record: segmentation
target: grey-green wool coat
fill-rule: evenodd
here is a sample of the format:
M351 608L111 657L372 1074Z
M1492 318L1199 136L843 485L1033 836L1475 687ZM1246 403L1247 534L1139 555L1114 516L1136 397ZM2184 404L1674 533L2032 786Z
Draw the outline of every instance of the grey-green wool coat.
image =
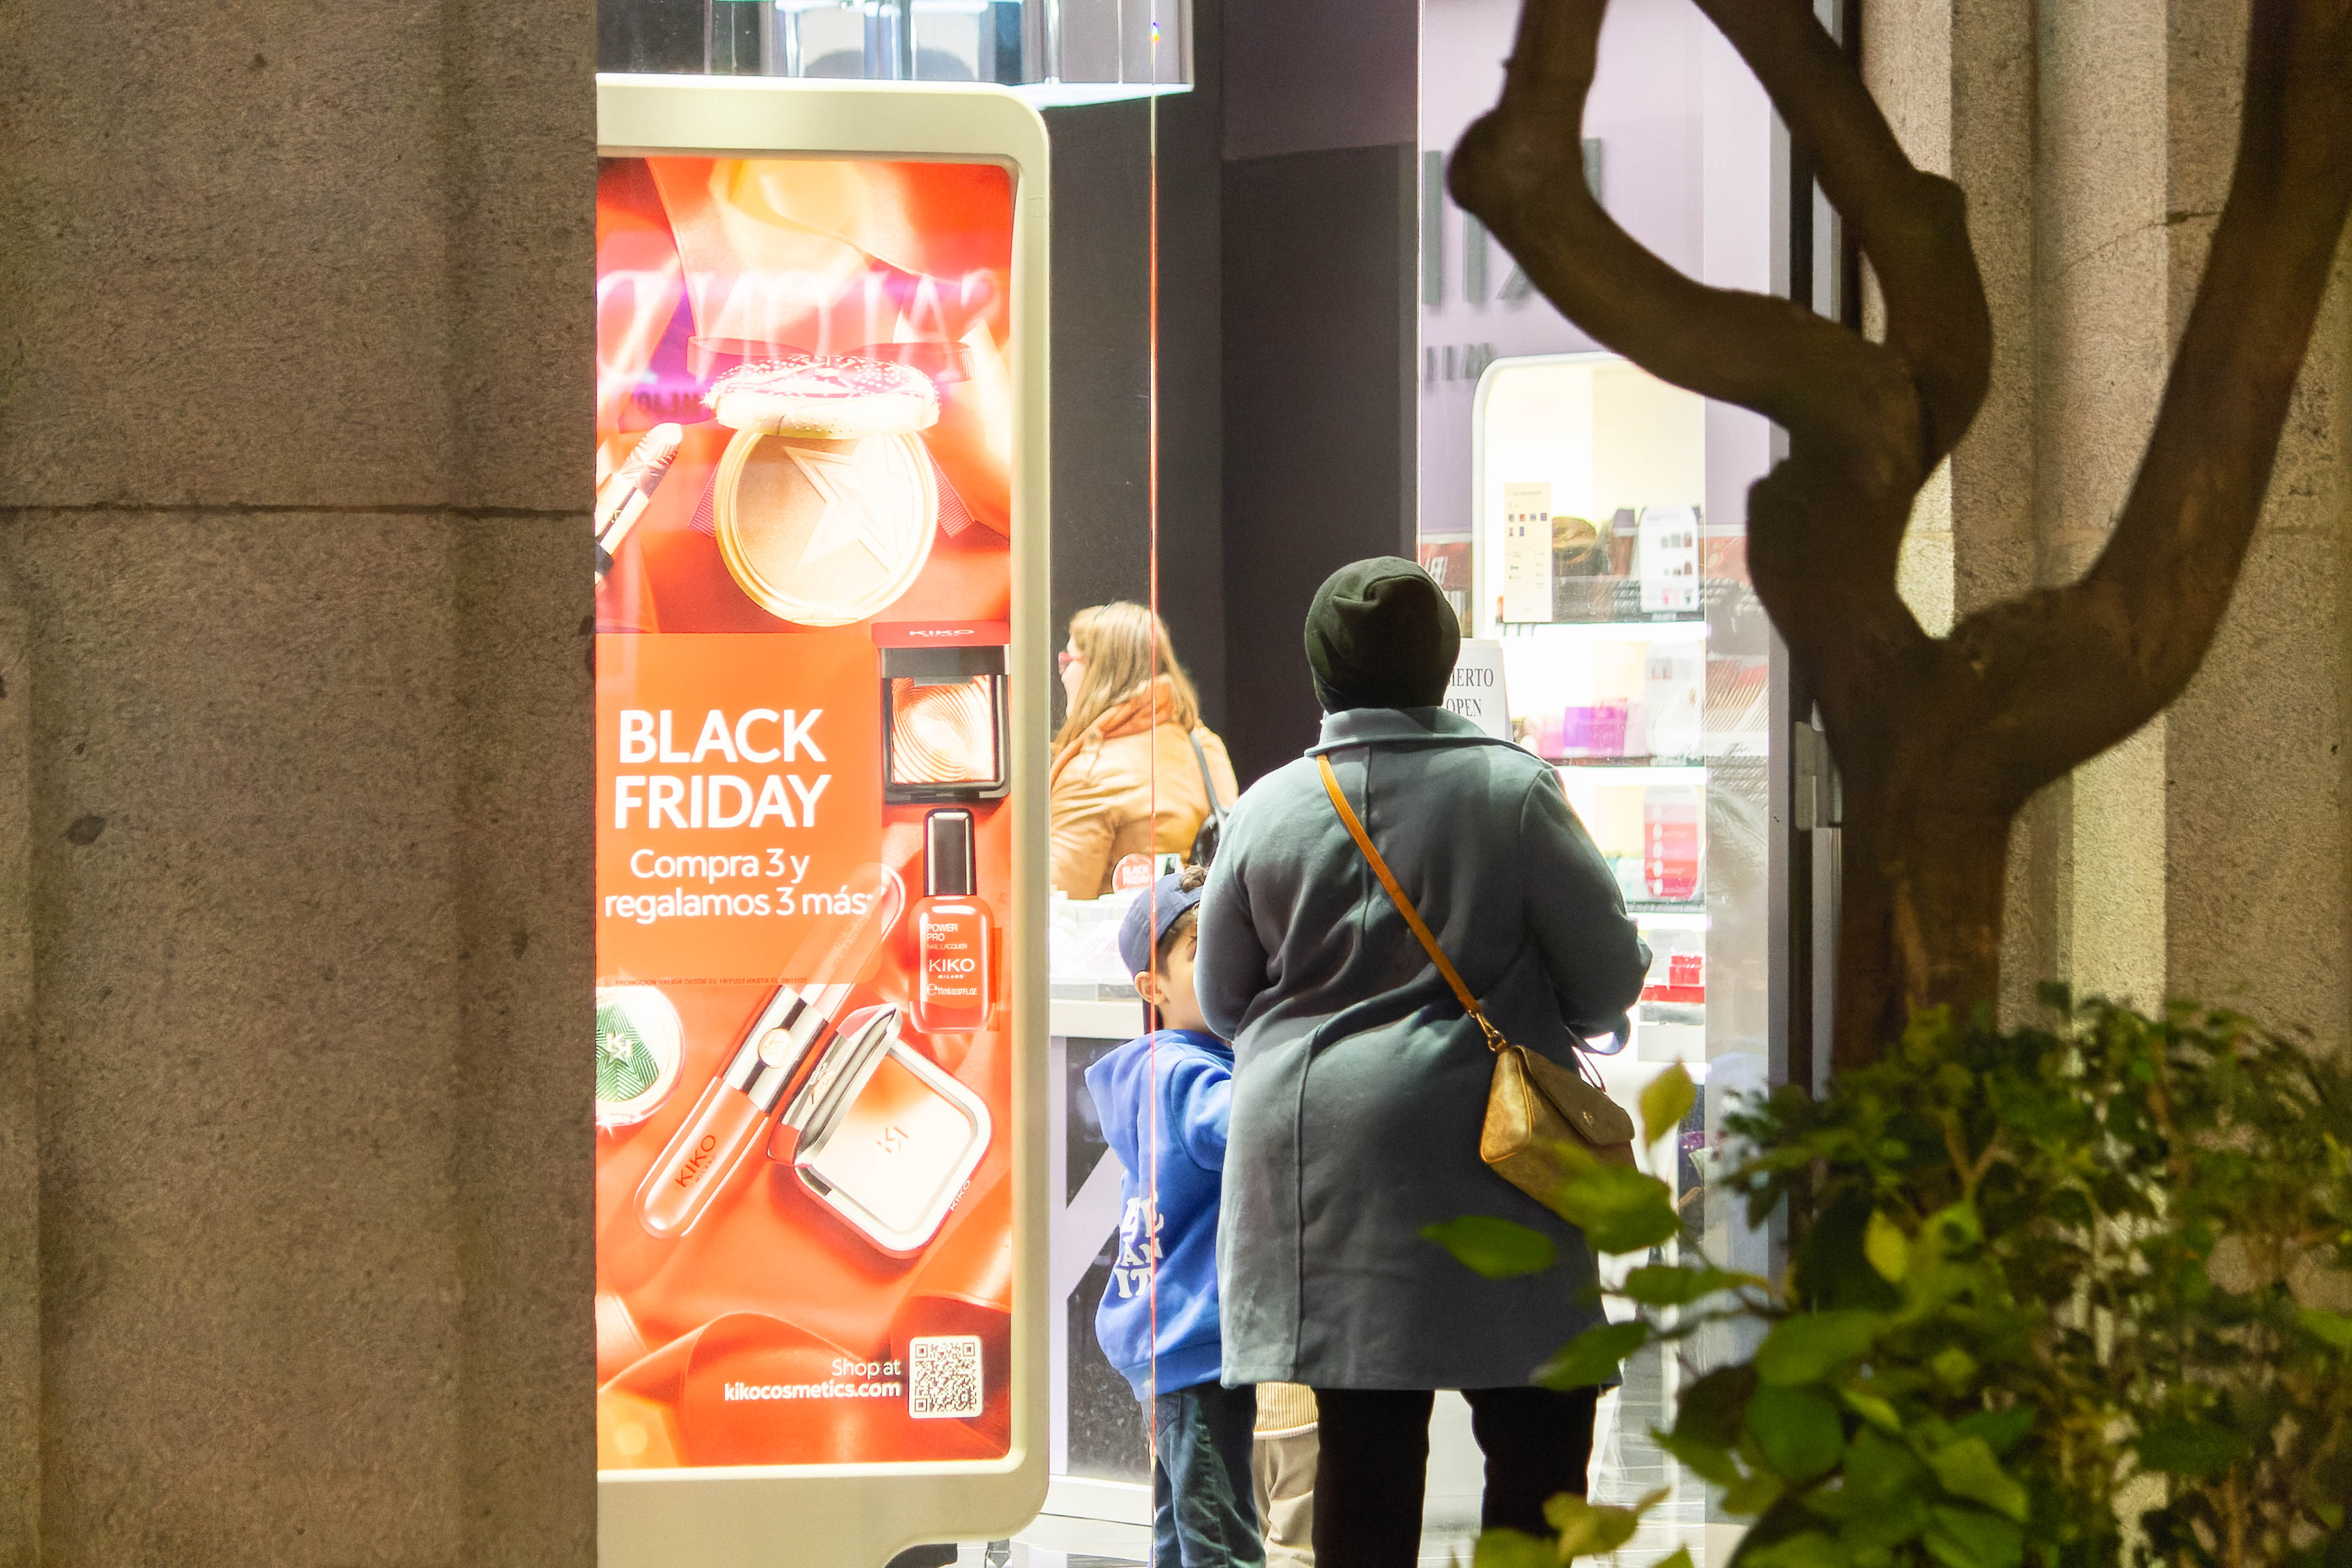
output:
M1482 1388L1519 1384L1562 1343L1602 1317L1585 1295L1596 1266L1582 1235L1487 1169L1476 1152L1493 1057L1348 837L1323 787L1315 755L1326 752L1370 837L1490 1016L1513 1042L1570 1062L1572 1034L1592 1037L1622 1025L1650 963L1609 870L1545 762L1442 709L1357 709L1327 716L1315 751L1256 782L1235 806L1200 908L1196 986L1209 1026L1236 1047L1219 1239L1224 1383L1276 1381L1358 1389ZM1509 1281L1484 1280L1420 1235L1423 1226L1469 1214L1501 1215L1551 1236L1561 1263L1544 1274Z

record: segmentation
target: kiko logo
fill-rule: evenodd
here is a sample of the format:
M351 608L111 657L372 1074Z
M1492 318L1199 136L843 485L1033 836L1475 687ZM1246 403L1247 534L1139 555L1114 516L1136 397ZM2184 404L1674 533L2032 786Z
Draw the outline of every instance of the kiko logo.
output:
M718 1142L716 1135L706 1135L696 1146L693 1153L682 1167L675 1179L675 1184L682 1188L687 1187L703 1173L709 1162Z
M901 1152L908 1141L908 1136L900 1129L893 1125L886 1126L877 1143L886 1154L894 1155Z

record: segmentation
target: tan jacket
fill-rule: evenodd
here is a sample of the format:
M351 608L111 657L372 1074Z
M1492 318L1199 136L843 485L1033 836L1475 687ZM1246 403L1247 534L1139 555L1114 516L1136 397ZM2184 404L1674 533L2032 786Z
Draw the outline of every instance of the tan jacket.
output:
M1073 898L1093 899L1110 891L1113 868L1127 854L1147 852L1188 853L1209 810L1199 765L1185 731L1172 722L1153 722L1171 706L1170 685L1162 676L1150 703L1141 692L1107 711L1089 729L1056 753L1049 777L1052 883ZM1223 806L1229 812L1240 794L1223 741L1204 726L1195 731ZM1157 811L1153 804L1155 755L1157 769Z

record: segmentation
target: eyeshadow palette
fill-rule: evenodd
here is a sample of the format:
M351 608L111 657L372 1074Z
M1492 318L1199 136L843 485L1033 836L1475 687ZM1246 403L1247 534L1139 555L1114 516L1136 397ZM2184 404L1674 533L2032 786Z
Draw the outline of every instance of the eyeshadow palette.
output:
M885 803L931 804L998 800L1009 791L1006 731L1006 662L1003 634L984 626L877 626L875 630L881 647Z

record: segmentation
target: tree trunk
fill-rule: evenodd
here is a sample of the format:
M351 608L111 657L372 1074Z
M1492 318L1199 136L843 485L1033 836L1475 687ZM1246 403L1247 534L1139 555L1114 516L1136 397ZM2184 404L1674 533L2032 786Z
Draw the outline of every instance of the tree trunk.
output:
M1946 1004L1962 1015L1997 996L2010 818L1998 812L1960 813L1920 801L1917 793L1883 778L1844 778L1832 1068L1842 1071L1875 1060L1902 1034L1913 1008Z

